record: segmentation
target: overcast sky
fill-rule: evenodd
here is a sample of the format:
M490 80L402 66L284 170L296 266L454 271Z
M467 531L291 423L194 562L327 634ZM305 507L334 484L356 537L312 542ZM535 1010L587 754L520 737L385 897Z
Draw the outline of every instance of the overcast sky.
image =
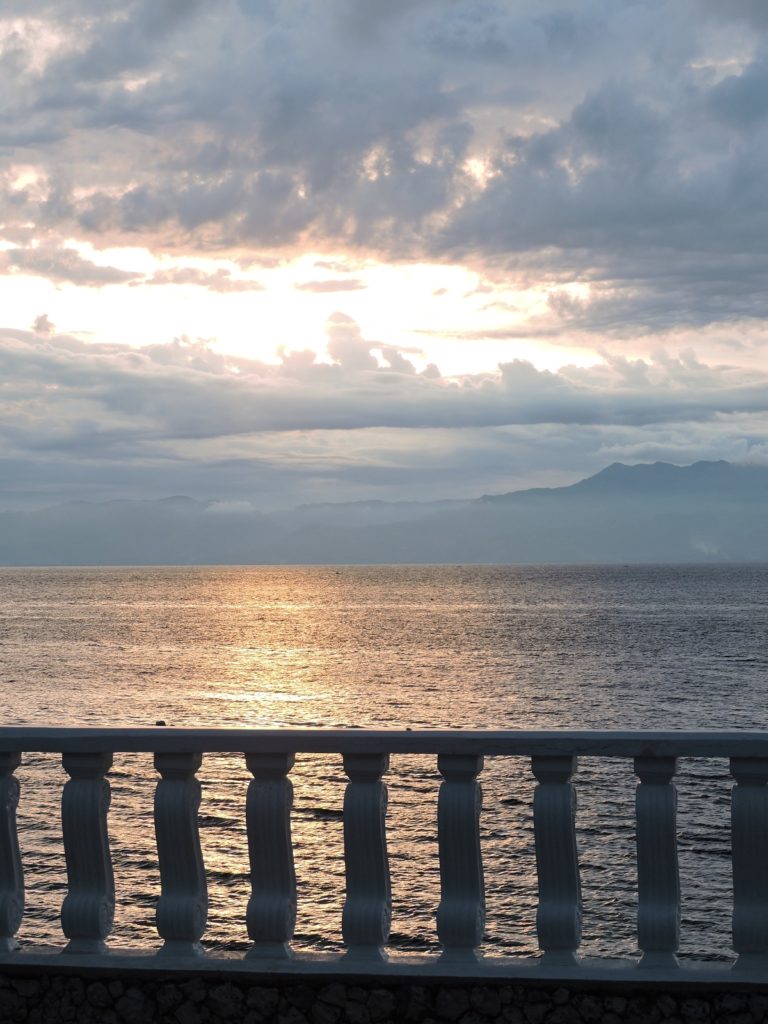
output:
M0 507L37 507L63 500L188 495L274 507L308 501L466 497L531 485L568 483L613 461L768 460L768 8L764 0L387 0L3 0L0 17Z

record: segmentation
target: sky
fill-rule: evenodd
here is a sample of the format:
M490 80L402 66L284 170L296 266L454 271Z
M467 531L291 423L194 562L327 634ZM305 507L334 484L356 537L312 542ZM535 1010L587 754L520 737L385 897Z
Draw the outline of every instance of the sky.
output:
M36 508L63 501L188 496L274 509L305 502L462 498L526 487L567 484L617 461L768 460L768 7L763 0L486 0L120 0L5 0L0 8L0 508Z

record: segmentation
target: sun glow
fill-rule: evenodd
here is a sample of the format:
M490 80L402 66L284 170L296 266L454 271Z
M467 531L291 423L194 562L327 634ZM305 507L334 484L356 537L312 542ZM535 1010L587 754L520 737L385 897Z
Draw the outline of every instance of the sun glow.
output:
M422 263L387 264L342 253L313 253L253 262L233 254L230 258L180 258L174 255L156 255L141 247L98 248L71 238L50 249L44 241L30 244L24 253L43 256L55 269L44 278L22 261L13 262L14 247L7 247L8 271L0 280L0 293L7 325L26 330L34 318L45 312L58 331L92 340L139 346L166 342L180 336L205 339L219 352L276 363L284 352L309 350L326 359L327 320L338 311L354 319L369 344L400 348L419 371L434 362L445 376L493 371L501 361L526 358L539 368L554 369L568 361L585 365L595 358L590 347L567 347L547 340L540 324L554 313L548 288L488 279L476 271L457 265ZM557 291L575 302L584 299L584 289L576 285Z

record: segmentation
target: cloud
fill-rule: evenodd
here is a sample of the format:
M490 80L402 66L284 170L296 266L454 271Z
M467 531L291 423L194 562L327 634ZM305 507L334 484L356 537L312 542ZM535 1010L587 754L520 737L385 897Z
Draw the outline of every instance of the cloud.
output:
M258 281L234 276L228 268L220 267L213 271L187 266L176 266L158 270L148 275L94 262L81 255L77 250L71 247L48 244L36 246L10 248L0 255L0 271L8 274L19 273L36 276L55 282L65 282L84 287L99 287L127 284L132 287L163 285L196 286L220 293L263 291L264 285Z
M0 363L4 380L13 386L4 399L1 412L5 436L44 447L83 438L151 438L157 441L316 430L483 428L533 424L640 426L673 422L705 423L724 415L768 414L768 377L726 366L707 366L688 353L672 356L659 352L653 362L608 356L605 362L586 368L567 366L557 372L541 371L521 358L501 364L497 373L448 378L417 374L396 348L364 340L356 322L337 312L328 321L328 351L333 363L317 361L313 353L285 354L277 365L215 352L206 341L177 338L172 343L141 348L87 343L66 335L44 337L21 331L3 331ZM382 368L372 353L381 349L390 365Z
M298 283L293 287L303 291L319 293L328 293L363 290L366 286L362 280L354 277L344 278L317 280L312 280Z
M338 0L312 11L296 3L155 4L147 0L98 5L73 0L60 4L5 5L0 21L5 30L2 94L14 98L0 113L0 144L12 148L0 194L0 217L10 238L30 228L101 244L144 244L157 251L253 253L294 247L396 259L454 259L491 268L513 281L597 281L626 325L662 331L686 318L711 323L764 316L767 216L768 119L765 115L766 19L759 3L712 4L709 0L678 0L497 3L492 0L390 4L384 12ZM734 289L735 267L749 259L754 271ZM61 273L79 275L85 268L64 266Z
M378 370L378 364L371 352L372 345L363 339L359 327L353 319L342 313L338 312L332 315L328 322L328 340L327 347L329 355L342 369L355 371Z
M3 476L2 505L36 506L71 498L154 497L180 493L211 500L248 501L261 509L315 500L469 497L525 485L569 482L612 461L712 458L750 459L768 450L768 376L721 365L708 365L689 353L658 353L652 361L611 355L590 367L565 366L558 372L540 371L522 359L502 363L497 372L444 379L437 370L418 374L399 348L365 339L354 321L338 312L328 321L328 363L311 351L285 352L276 365L218 352L208 342L180 337L169 343L139 347L91 343L67 334L0 330L0 432Z
M135 281L142 277L138 273L122 270L116 267L99 265L81 256L76 249L40 246L27 248L18 247L7 251L0 256L0 272L29 274L46 278L55 282L65 282L87 287L100 288L109 285L117 285Z
M416 373L416 369L413 363L404 357L401 351L394 347L385 345L381 347L381 352L389 367L393 370L400 373L411 374ZM431 372L428 376L432 376Z
M191 267L175 267L164 270L159 270L135 283L135 285L191 285L205 288L210 291L222 293L261 291L264 287L260 282L248 279L233 277L229 269L223 268L210 272Z
M586 472L616 458L745 458L766 446L766 375L761 357L768 306L768 118L765 107L768 22L760 0L582 0L478 0L303 4L287 0L219 0L214 4L136 0L9 0L0 11L0 218L3 238L0 271L90 288L192 286L222 293L257 290L248 273L308 254L315 266L296 287L305 292L359 291L376 262L455 262L478 274L479 286L464 296L466 309L487 293L488 309L456 322L455 339L510 341L495 372L447 378L415 354L335 313L328 325L327 355L306 349L302 339L274 365L229 355L189 337L144 348L95 343L58 333L49 319L38 317L31 332L4 330L0 352L4 384L0 409L7 487L20 501L45 480L59 494L69 486L193 492L242 500L314 489L325 497L396 486L405 494L503 489L517 482ZM595 366L544 373L516 355L516 338L600 349ZM97 252L112 246L144 246L164 262L155 274L99 264ZM701 356L714 332L744 368ZM698 359L669 341L687 332L697 343ZM34 304L18 323L30 323L47 301ZM199 268L214 257L224 261L216 271Z
M55 326L49 318L47 314L41 314L36 317L33 323L32 328L33 333L42 337L49 337L55 333Z

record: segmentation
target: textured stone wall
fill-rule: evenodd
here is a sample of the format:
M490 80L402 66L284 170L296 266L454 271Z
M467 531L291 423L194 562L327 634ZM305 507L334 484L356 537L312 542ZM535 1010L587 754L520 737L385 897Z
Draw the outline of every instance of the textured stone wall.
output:
M55 1024L66 1021L81 1024L217 1024L222 1021L231 1024L760 1024L768 1019L768 984L763 992L666 991L645 989L633 993L611 988L500 984L466 985L366 984L317 982L298 984L294 978L273 986L199 976L143 978L127 976L98 979L41 972L19 976L0 973L0 1024L22 1021L32 1024Z

